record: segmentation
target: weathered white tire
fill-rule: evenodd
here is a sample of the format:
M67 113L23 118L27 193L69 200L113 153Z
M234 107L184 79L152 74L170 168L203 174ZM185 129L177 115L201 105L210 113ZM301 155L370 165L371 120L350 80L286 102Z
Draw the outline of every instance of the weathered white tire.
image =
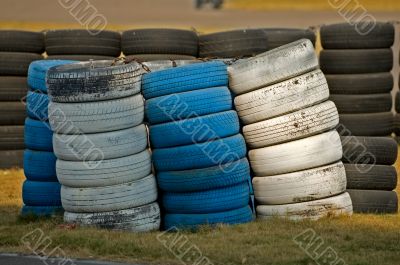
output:
M228 67L230 89L237 95L249 92L259 88L297 76L318 68L318 59L314 50L313 44L308 39L302 39L258 55L247 60L235 63Z
M157 202L133 208L122 210L108 212L94 213L80 213L64 212L64 221L67 223L76 223L83 226L93 226L101 228L117 230L125 230L135 232L143 232L155 230L158 230L160 226L160 209Z
M256 176L269 176L293 172L325 165L335 162L341 159L342 155L342 146L339 134L335 131L330 131L325 133L294 141L272 146L250 150L249 155L250 164Z
M150 152L146 149L140 153L115 159L96 161L68 161L57 159L56 166L57 177L60 183L65 186L78 188L95 187L101 187L121 184L131 182L143 178L151 173L151 157Z
M353 212L352 202L349 195L347 192L331 197L313 201L290 204L278 205L259 205L256 209L257 213L257 217L261 219L266 219L275 217L286 218L292 220L300 220L307 219L316 220L323 217L330 216L347 215L351 215Z
M74 188L62 186L61 191L61 199L63 208L69 212L89 212L87 213L112 211L138 207L156 201L157 197L157 189L155 177L151 174L146 177L132 182L110 186L89 188Z
M256 177L252 180L255 197L259 203L264 205L286 204L303 202L321 199L342 193L346 190L346 174L344 166L342 162L338 162L330 165L291 173L264 177Z
M159 60L157 61L153 61L143 62L142 65L144 65L144 68L149 68L146 70L150 70L152 72L154 72L162 70L180 66L196 63L201 62L203 61L197 60Z
M235 106L242 123L249 124L261 121L295 111L302 109L326 100L329 98L329 90L328 85L323 73L319 69L300 76L266 87L236 97L234 101Z
M141 152L146 148L148 139L146 126L142 124L135 127L114 131L102 133L84 134L77 135L57 134L53 134L53 146L55 154L59 159L73 161L92 161L97 160L110 159L127 156Z
M95 133L119 130L132 127L138 125L143 122L144 114L144 101L141 93L133 96L119 99L93 102L73 103L61 103L49 102L49 120L52 130L57 133L64 134L72 134Z
M251 149L265 147L291 141L304 138L334 129L339 124L339 116L335 104L331 101L327 101L322 103L284 115L263 121L247 125L243 127L243 133L247 143Z

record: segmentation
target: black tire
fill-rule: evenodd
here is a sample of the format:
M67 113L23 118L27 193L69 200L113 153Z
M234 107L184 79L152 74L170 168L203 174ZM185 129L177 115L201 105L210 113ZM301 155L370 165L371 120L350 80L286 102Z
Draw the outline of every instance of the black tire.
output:
M120 33L112 31L105 31L107 30L99 31L95 36L86 30L75 29L73 30L55 30L47 31L45 35L45 44L47 55L77 55L75 54L84 55L101 55L117 57L121 54L121 37Z
M1 102L0 105L0 125L24 125L25 117L26 116L25 105L21 102Z
M343 156L342 161L345 163L357 164L361 163L366 164L371 164L390 165L394 164L397 158L398 147L397 143L393 138L389 137L369 137L347 136L342 136L341 138L343 149Z
M348 23L342 23L338 24L326 25L322 26L320 30L322 48L326 49L365 49L384 48L388 48L392 46L394 42L395 29L392 23L382 23L378 22L368 34L360 34L357 25L352 25Z
M395 109L397 113L400 113L400 91L398 91L397 93L396 91L395 102Z
M21 76L26 76L28 72L28 67L32 61L39 60L43 59L42 55L37 54L33 53L8 52L7 52L0 52L0 75Z
M347 49L349 50L322 50L320 54L320 66L322 71L326 74L356 74L369 73L390 72L393 66L393 54L391 49L363 49L353 50Z
M396 188L397 184L397 174L395 166L373 165L368 171L364 172L355 164L344 164L346 173L347 183L347 189L353 189L376 190L385 190L390 191Z
M353 212L356 213L398 213L398 198L396 192L392 191L367 190L355 190L349 189L347 191L351 198L353 205Z
M245 29L243 30L238 30L214 33L199 36L199 56L203 58L208 57L225 58L250 57L259 54L268 50L267 34L261 29Z
M0 150L19 150L24 149L24 126L0 126Z
M302 39L309 39L315 47L316 38L316 34L311 30L309 29L275 28L266 28L264 29L263 29L266 34L268 45L268 50L274 49L292 42Z
M360 74L327 75L325 75L328 83L329 89L332 94L369 94L388 93L392 90L394 83L392 74L389 72L384 73Z
M179 60L196 60L197 58L193 56L188 55L172 54L138 54L134 55L130 55L125 57L125 61L129 62L134 61L142 62L159 61L172 60L170 61Z
M400 114L396 113L393 118L393 132L397 135L395 136L400 136Z
M361 113L368 113L387 112L391 111L392 105L392 97L390 93L384 93L386 94L356 95L330 95L330 99L334 102L338 110L339 114L347 114L354 113L352 114Z
M0 169L18 168L22 168L23 166L23 156L24 150L0 150Z
M25 52L36 53L40 54L44 52L44 34L41 32L35 32L16 30L0 30L0 51L9 52Z
M122 50L125 55L140 54L173 54L188 55L197 57L198 51L198 36L194 31L173 29L140 29L138 30L130 30L122 32Z
M25 77L9 76L0 76L0 101L19 101L26 96L28 89L27 82L27 78Z
M100 60L112 60L116 59L116 57L100 55L51 55L47 57L46 56L46 60L72 60L81 61Z
M359 136L389 136L393 131L393 114L390 112L385 112L381 113L361 114L339 114L339 123L338 130L340 131L343 126L350 131L352 135Z

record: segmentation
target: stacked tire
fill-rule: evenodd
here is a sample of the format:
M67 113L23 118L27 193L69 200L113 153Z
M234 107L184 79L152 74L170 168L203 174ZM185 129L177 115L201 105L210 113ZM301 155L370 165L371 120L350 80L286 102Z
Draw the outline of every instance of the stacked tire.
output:
M320 54L320 65L327 78L331 94L330 99L336 103L340 116L340 123L346 127L354 136L389 136L393 131L393 114L391 113L392 103L391 91L393 87L393 77L390 72L393 66L393 53L390 47L394 44L394 24L378 22L373 29L366 34L359 34L359 27L347 23L322 26L320 31L323 50Z
M54 133L53 140L54 150L57 157L56 168L58 178L61 184L61 201L65 210L64 219L66 223L77 223L81 225L90 225L110 229L126 230L138 232L158 229L160 225L160 211L157 201L157 189L156 180L151 171L151 157L148 148L147 130L143 123L144 111L144 101L140 91L143 68L137 63L128 64L112 61L92 61L51 68L48 72L47 81L50 98L49 113L50 123Z
M48 97L45 79L47 70L51 67L71 63L75 61L49 60L39 60L30 64L28 72L28 82L29 90L26 97L26 103L27 117L25 120L25 138L25 147L27 148L24 152L23 161L26 180L23 185L22 194L24 205L21 212L22 216L30 215L41 216L46 216L55 214L62 211L60 193L61 187L57 179L56 170L56 157L54 154L52 140L53 133L48 122Z
M44 50L44 38L42 33L38 32L33 32L13 30L0 30L0 126L0 168L22 167L23 161L24 137L23 138L24 130L25 108L23 101L27 91L27 77L29 64L33 61L42 59L42 54Z
M87 30L73 29L67 29L65 30L50 30L45 33L45 47L48 57L46 58L52 60L57 59L82 61L97 60L112 60L121 55L121 36L119 32L103 30L94 33Z
M151 73L145 74L142 81L142 91L146 101L146 113L148 118L154 165L157 172L158 185L162 192L162 205L165 212L164 221L164 228L169 229L173 227L188 228L194 229L201 225L214 225L219 223L232 224L244 223L252 220L252 212L249 206L250 177L249 166L246 156L246 148L244 138L239 132L239 122L237 114L233 109L232 98L228 86L228 78L226 65L221 61L210 62L193 64Z
M329 89L324 75L318 68L318 62L313 45L309 40L303 39L229 66L230 87L236 95L234 102L243 126L243 134L250 149L249 154L250 165L255 175L252 182L257 205L258 218L285 217L296 220L305 218L314 219L329 215L352 214L352 206L349 194L345 192L346 186L346 176L344 166L340 160L342 156L342 148L339 135L334 129L340 120L334 103L329 100Z

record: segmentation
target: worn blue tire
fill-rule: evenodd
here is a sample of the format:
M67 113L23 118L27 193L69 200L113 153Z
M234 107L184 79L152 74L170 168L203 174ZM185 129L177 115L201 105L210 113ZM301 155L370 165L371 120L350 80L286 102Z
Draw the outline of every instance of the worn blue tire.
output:
M54 66L57 66L67 64L74 63L77 61L69 60L40 60L32 62L29 66L28 73L28 80L27 78L28 86L33 90L39 90L45 92L47 92L46 81L46 74L48 70L49 69Z
M180 229L197 229L199 226L206 225L229 224L230 225L247 223L253 221L253 215L249 205L241 208L223 212L202 214L166 214L164 217L164 229L174 231L175 228Z
M34 151L27 149L24 152L24 159L23 163L24 167L24 173L27 179L31 181L52 182L57 182L56 167L56 161L57 159L53 152Z
M28 91L26 99L26 108L28 117L38 120L43 121L47 121L48 119L48 110L49 98L47 94L40 93L36 92Z
M30 118L26 118L25 122L24 133L24 140L26 148L34 150L42 151L46 151L53 152L53 147L52 140L53 132L51 131L49 123L43 121L35 120Z
M180 170L197 169L215 166L224 164L238 160L246 156L246 147L244 139L242 135L238 134L236 135L208 142L197 144L175 147L170 148L154 149L153 152L153 160L155 168L159 171L173 171Z
M48 217L56 215L61 215L63 212L63 208L59 206L29 206L23 205L22 209L21 210L21 215L22 217L29 216L34 215L32 216L43 217Z
M161 190L169 192L188 192L208 190L216 189L234 185L247 181L250 176L250 169L248 159L244 158L237 161L230 163L207 168L190 170L174 171L166 171L158 172L157 176L158 184Z
M192 118L174 122L170 122L151 126L149 127L151 144L153 148L162 148L199 143L231 136L239 133L240 128L238 116L236 111L231 110L223 112Z
M61 206L61 200L60 195L61 185L57 182L42 182L32 181L26 180L23 185L22 194L23 201L25 205L30 206Z
M209 213L226 211L243 207L249 204L250 196L248 183L247 181L236 185L218 189L195 192L175 193L169 192L165 192L162 197L162 205L167 213L183 213L187 214L194 213Z
M142 83L142 91L145 98L146 99L167 95L195 90L212 87L224 86L228 86L228 78L227 67L223 62L217 61L212 62L198 63L164 70L146 74L143 76Z
M230 110L233 108L232 101L232 97L228 87L213 87L210 88L186 92L150 99L146 101L145 108L146 114L148 119L151 124L156 124L166 122L176 121L224 111Z

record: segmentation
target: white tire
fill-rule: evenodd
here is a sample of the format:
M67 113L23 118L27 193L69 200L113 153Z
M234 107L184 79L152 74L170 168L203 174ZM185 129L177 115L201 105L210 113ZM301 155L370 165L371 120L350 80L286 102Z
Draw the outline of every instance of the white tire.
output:
M58 159L73 161L92 161L97 160L110 159L127 156L138 153L144 150L147 146L148 139L146 126L142 124L135 127L114 131L102 133L85 134L75 135L59 134L53 133L53 144L54 152Z
M323 73L319 69L300 76L263 88L238 96L234 100L235 106L242 123L249 124L261 121L299 110L316 104L325 101L329 98L329 90L328 85Z
M250 164L256 176L269 176L293 172L325 165L335 162L341 159L342 155L342 146L339 134L335 131L332 131L294 141L272 146L250 150L249 155Z
M314 106L313 106L291 113L263 121L247 125L243 127L243 133L247 143L250 148L254 149L278 144L304 138L331 130L337 126L339 122L339 116L335 104L331 101L327 101Z
M62 185L69 187L79 188L96 187L102 187L116 185L131 182L145 177L151 173L151 157L150 152L146 149L140 153L120 158L97 161L68 161L57 159L56 166L57 178Z
M235 63L228 67L229 81L230 87L234 93L238 95L252 91L262 87L288 79L308 72L318 68L318 59L315 52L313 44L308 39L302 39L261 54L243 61Z
M64 221L67 223L75 223L84 226L94 226L100 228L119 230L124 230L134 232L144 232L156 230L160 229L160 209L157 202L155 202L150 204L128 209L109 212L95 213L80 213L64 212Z
M155 177L151 174L146 177L132 182L110 186L89 188L74 188L63 186L61 188L61 199L63 208L69 212L89 212L87 213L100 212L113 211L137 207L156 201L157 197L157 189Z
M286 174L264 177L256 177L252 180L255 198L260 204L267 205L286 204L303 202L321 199L343 193L346 189L346 174L344 166L342 162L336 163L321 167Z
M290 204L278 205L260 205L256 207L257 214L257 218L263 219L267 219L276 217L285 218L292 220L300 220L307 219L316 220L327 216L350 215L353 213L352 201L348 193L346 192L339 195L323 199L313 201Z
M159 60L155 61L143 62L142 64L142 66L143 64L145 69L146 67L152 72L161 71L159 70L169 69L175 67L191 64L201 62L200 60Z
M136 126L143 122L144 114L144 101L141 93L133 96L124 98L104 101L76 103L63 103L49 102L49 121L53 131L60 134L74 134L95 133L120 130Z

